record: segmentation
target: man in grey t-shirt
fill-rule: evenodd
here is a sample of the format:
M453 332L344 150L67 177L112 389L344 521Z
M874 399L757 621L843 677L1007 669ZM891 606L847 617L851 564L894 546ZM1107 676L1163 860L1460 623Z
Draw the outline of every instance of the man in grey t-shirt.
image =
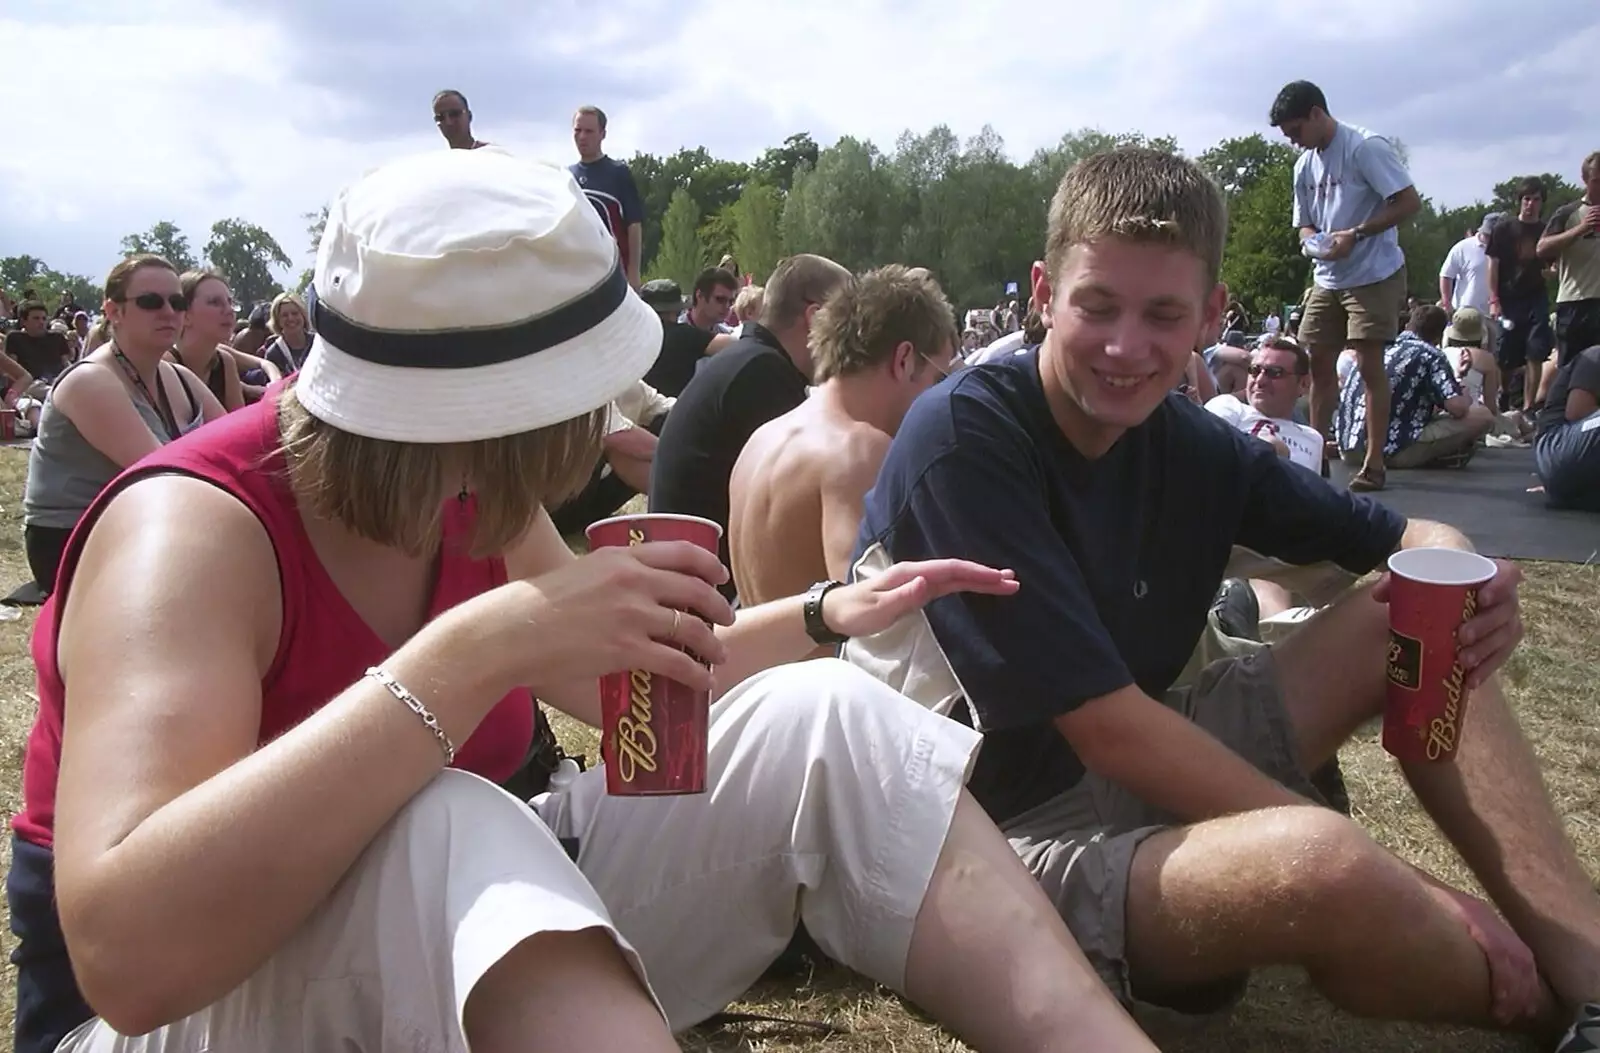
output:
M1390 393L1384 366L1384 347L1396 337L1407 292L1404 256L1398 244L1397 225L1419 210L1422 201L1391 142L1369 131L1332 118L1322 91L1309 81L1294 81L1283 88L1273 103L1268 119L1304 152L1295 165L1293 222L1314 261L1313 287L1307 292L1299 334L1310 354L1312 366L1311 408L1314 427L1329 436L1339 389L1336 373L1338 356L1346 346L1357 351L1366 391L1367 438L1363 467L1350 483L1351 490L1381 490L1385 483L1383 448L1389 415Z

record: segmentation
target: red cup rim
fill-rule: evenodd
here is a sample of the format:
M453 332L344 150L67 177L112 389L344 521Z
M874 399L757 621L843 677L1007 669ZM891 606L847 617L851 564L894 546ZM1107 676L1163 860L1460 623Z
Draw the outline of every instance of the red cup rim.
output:
M591 540L594 531L612 524L654 521L676 521L696 524L708 527L714 530L719 539L723 533L723 528L715 522L705 518L690 515L670 513L637 513L610 517L591 524L587 527L585 533Z
M1395 576L1423 584L1456 587L1481 585L1493 578L1498 569L1494 562L1480 555L1458 549L1439 547L1405 549L1395 553L1388 559L1388 569Z

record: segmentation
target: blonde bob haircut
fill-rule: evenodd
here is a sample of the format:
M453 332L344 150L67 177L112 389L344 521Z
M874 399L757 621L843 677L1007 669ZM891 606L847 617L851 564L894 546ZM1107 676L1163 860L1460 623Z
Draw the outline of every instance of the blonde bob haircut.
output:
M607 414L605 407L572 419L524 433L470 442L443 444L398 442L354 435L311 416L289 389L279 399L278 418L291 489L304 511L336 522L359 536L419 557L436 551L441 541L445 501L455 498L456 479L463 497L470 488L477 496L477 514L469 554L476 560L501 554L527 532L541 507L555 508L576 496L586 485L600 457Z

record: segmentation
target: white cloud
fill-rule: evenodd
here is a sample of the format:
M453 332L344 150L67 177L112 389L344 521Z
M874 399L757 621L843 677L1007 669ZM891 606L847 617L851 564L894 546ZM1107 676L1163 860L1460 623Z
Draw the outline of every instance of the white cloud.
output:
M1463 0L1447 7L1416 0L1348 0L1336 6L1261 0L1153 0L1139 5L1047 5L1042 11L962 0L705 0L687 5L615 0L602 11L580 0L546 0L535 7L494 0L455 5L289 0L148 0L135 8L96 0L72 0L33 23L0 15L8 57L1 71L10 110L36 122L12 125L0 163L0 255L29 252L60 268L100 275L116 260L120 236L172 218L200 248L213 221L237 215L265 225L302 266L309 261L301 217L367 168L398 154L441 146L427 114L432 91L447 85L469 92L480 135L515 150L563 159L571 152L567 121L575 104L594 100L609 109L614 154L704 145L716 155L748 159L802 129L824 143L849 133L890 149L899 132L947 124L963 138L992 123L1019 159L1082 126L1173 135L1192 153L1228 136L1265 132L1265 110L1282 83L1303 75L1323 85L1336 114L1405 141L1420 190L1445 205L1486 197L1494 182L1525 171L1575 172L1579 159L1596 145L1588 106L1600 93L1600 11L1591 0L1548 0L1524 10L1509 33L1498 2Z

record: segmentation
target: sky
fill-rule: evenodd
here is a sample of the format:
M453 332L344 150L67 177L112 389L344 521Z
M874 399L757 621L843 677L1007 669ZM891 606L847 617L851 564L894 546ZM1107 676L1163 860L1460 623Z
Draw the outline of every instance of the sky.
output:
M134 5L93 0L0 0L0 95L13 119L0 146L0 256L33 254L57 269L100 278L118 260L121 236L173 219L198 251L216 219L241 216L270 230L302 269L313 259L303 217L373 166L412 152L443 148L429 109L434 92L448 86L469 96L477 136L529 156L571 161L570 115L578 104L599 104L611 117L607 151L617 157L703 145L716 156L749 161L798 130L826 145L845 133L890 148L900 132L947 124L963 139L992 124L1018 160L1082 127L1172 135L1192 155L1227 137L1268 133L1265 114L1282 84L1303 77L1322 85L1334 115L1403 141L1419 191L1445 207L1487 198L1495 182L1523 172L1560 172L1575 183L1581 158L1600 146L1600 5L1593 0L1535 0L1514 13L1500 0L1265 0L1155 0L1118 4L1003 5L982 0L762 0L723 2L512 0L144 0Z

